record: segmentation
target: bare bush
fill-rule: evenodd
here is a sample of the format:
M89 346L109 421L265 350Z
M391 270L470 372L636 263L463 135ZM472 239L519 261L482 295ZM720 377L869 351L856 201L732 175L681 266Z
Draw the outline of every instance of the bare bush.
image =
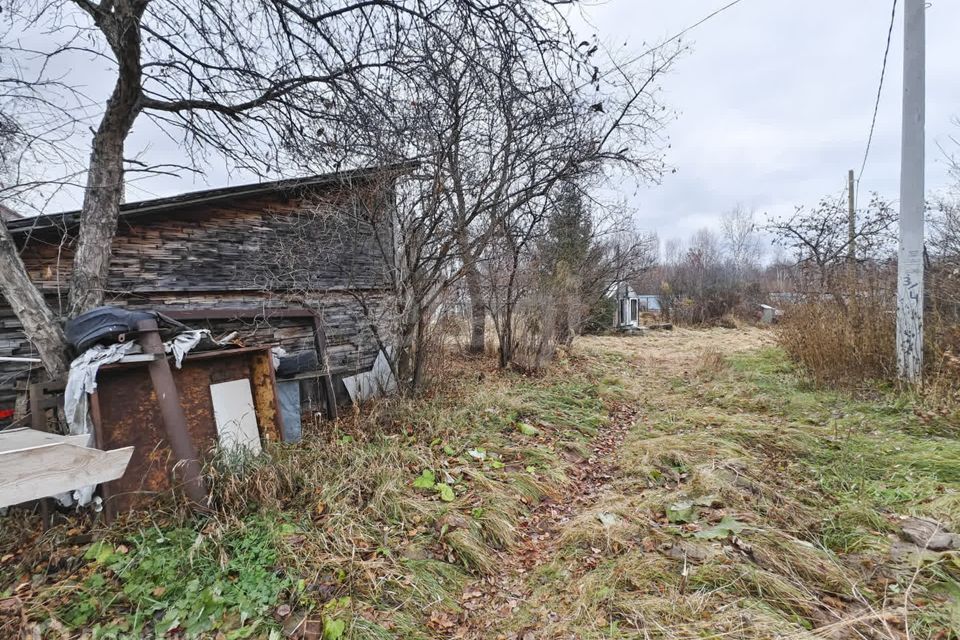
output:
M889 380L896 372L895 338L895 300L890 288L882 288L857 297L857 302L846 308L838 306L833 300L809 300L789 307L778 329L778 341L791 357L818 383L843 386L856 385L868 380Z
M789 218L770 221L768 228L779 245L792 254L794 261L793 274L798 292L805 294L829 294L839 306L843 306L846 294L856 287L857 274L887 263L892 258L896 239L895 230L897 211L877 194L873 194L867 206L857 211L853 234L849 233L849 217L847 205L842 199L826 197L814 208L798 207Z

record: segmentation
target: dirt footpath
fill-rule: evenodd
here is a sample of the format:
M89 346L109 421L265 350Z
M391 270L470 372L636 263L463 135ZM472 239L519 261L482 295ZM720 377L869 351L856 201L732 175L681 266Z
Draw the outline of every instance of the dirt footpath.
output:
M544 500L518 527L519 545L498 557L502 570L498 575L473 582L465 589L461 604L465 612L464 623L453 636L459 638L496 638L530 640L555 636L544 635L544 627L561 622L561 613L547 610L531 612L530 599L541 580L539 573L557 561L566 528L602 502L608 502L615 491L612 481L620 471L618 453L631 430L643 429L643 417L657 405L648 400L665 379L696 369L703 361L761 348L772 343L770 331L752 329L699 331L683 329L655 332L645 336L584 337L576 347L589 355L617 354L623 358L623 363L609 372L624 378L636 401L612 407L609 423L591 443L592 452L589 458L577 461L573 483L561 494ZM603 560L604 548L591 548L582 568L588 571ZM559 594L570 590L573 585L559 580L554 586Z

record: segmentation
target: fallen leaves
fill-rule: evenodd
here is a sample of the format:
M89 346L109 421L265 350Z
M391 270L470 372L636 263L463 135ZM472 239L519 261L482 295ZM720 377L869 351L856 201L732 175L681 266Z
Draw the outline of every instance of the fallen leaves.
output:
M532 502L522 498L522 502L531 504L531 510L518 525L519 543L499 558L502 569L499 575L473 582L464 591L460 601L462 619L458 627L443 627L450 619L442 613L436 613L435 628L444 630L453 638L497 638L507 640L534 640L545 637L540 626L499 635L491 630L522 614L526 615L532 587L529 577L556 557L561 529L576 515L597 502L613 480L615 468L613 464L617 452L636 417L636 411L628 407L617 407L610 423L599 432L592 442L589 457L567 450L570 455L564 456L575 465L571 470L572 482L565 487L561 495ZM599 512L596 517L607 528L621 523L620 516L611 512ZM595 547L581 568L585 570L599 563L604 556L604 550ZM554 611L537 611L535 616L541 619L541 625L552 624L560 618ZM530 436L541 435L540 430L525 422L519 422L516 427L522 434Z

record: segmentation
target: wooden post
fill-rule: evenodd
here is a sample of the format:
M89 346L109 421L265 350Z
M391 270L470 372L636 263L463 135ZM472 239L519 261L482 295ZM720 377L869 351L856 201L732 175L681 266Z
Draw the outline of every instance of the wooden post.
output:
M326 400L327 417L332 420L336 420L338 416L338 411L330 367L326 349L326 337L321 318L314 313L313 318L315 346L319 363L324 368L325 373L322 377L324 385Z
M168 441L183 477L184 490L191 501L200 506L207 507L207 495L202 476L199 457L190 437L186 424L186 419L169 364L164 354L164 348L155 320L145 320L138 323L139 341L145 353L161 356L148 364L148 368L156 395Z

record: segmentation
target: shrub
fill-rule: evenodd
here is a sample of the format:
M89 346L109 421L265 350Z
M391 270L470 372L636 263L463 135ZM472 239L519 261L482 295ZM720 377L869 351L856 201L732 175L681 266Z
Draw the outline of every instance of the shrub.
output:
M840 387L856 386L868 381L894 381L897 373L896 338L896 300L893 291L875 290L845 302L832 297L810 300L787 308L778 332L779 343L795 362L801 365L816 383ZM924 395L940 404L955 403L960 396L960 327L935 309L927 312L925 320Z
M797 362L819 383L845 386L872 379L892 379L896 369L895 338L895 301L892 295L875 291L844 304L837 300L825 298L807 301L787 309L778 331L779 342L793 360Z

